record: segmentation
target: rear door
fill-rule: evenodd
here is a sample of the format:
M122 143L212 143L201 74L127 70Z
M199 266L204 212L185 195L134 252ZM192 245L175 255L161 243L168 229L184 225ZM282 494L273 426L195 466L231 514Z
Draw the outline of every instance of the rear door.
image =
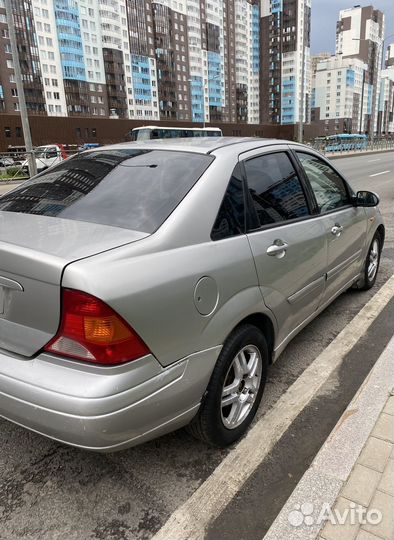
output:
M367 226L364 208L352 206L350 198L351 194L350 189L342 177L327 161L312 153L297 150L296 153L314 193L325 230L328 247L327 279L323 302L328 301L331 297L351 284L358 275L361 267Z
M241 156L247 182L248 214L248 238L255 261L259 281L265 303L273 312L278 322L280 343L316 310L319 304L324 290L327 259L327 238L321 221L315 214L305 185L297 170L297 165L287 146L276 146L276 148L255 150Z

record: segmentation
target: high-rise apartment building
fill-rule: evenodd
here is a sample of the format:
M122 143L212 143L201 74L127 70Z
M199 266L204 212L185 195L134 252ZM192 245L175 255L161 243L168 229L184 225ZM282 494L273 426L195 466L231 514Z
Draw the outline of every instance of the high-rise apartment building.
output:
M24 87L27 110L29 114L46 114L46 108L39 52L39 46L36 33L31 31L34 26L33 6L31 0L22 1L13 3L13 15L17 39L19 47L19 59ZM14 60L12 54L4 3L0 0L0 39L1 43L0 50L0 112L14 113L19 111L19 105L14 73Z
M392 43L388 45L385 62L386 69L394 66L394 43Z
M394 134L394 43L388 46L385 62L385 69L382 70L381 75L381 80L378 113L378 131L379 135L388 134Z
M378 135L387 134L394 134L394 65L382 71L378 112Z
M339 133L356 133L362 131L362 122L370 107L370 102L365 95L365 73L368 65L358 58L344 58L340 55L319 60L315 65L313 76L312 103L312 123L316 133L321 136Z
M248 2L240 0L235 0L235 19L234 28L235 57L236 103L236 122L259 123L260 113L260 53L259 49L260 37L260 19L259 6L256 0Z
M262 0L261 7L261 62L260 115L262 123L293 124L299 122L302 109L304 122L308 120L310 105L311 72L310 53L311 0Z
M336 54L346 58L358 58L367 65L364 82L364 98L368 104L367 112L363 116L360 131L365 131L372 135L377 132L379 95L385 26L384 14L372 6L363 7L357 6L340 11L337 27L336 46Z
M260 123L260 0L12 0L13 12L27 103L29 113L53 116L83 116L138 119L147 121L170 120L209 122ZM18 111L18 98L14 81L13 62L9 40L4 0L0 0L0 112L13 113Z

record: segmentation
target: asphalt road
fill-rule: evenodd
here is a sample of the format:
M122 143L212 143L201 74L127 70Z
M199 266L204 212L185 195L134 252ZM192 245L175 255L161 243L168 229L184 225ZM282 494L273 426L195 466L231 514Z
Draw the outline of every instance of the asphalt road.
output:
M176 509L187 500L210 475L231 450L214 450L195 440L182 430L138 447L112 455L101 455L85 452L56 443L0 419L0 538L15 539L92 539L113 540L150 538L158 531ZM392 274L393 246L394 152L334 160L335 164L347 177L354 188L374 190L381 196L381 209L385 218L387 234L381 267L376 287L367 293L352 292L344 294L297 336L270 370L265 394L256 421L268 412L289 387L352 319ZM242 494L229 508L233 510L216 519L207 535L211 538L261 538L291 485L290 481L277 482L271 477L271 484L261 492L263 480L257 476ZM330 402L324 402L327 427L335 423L340 413L335 404L345 406L376 359L380 350L368 349L368 361L361 366L353 359L352 369L341 372L324 391ZM309 411L309 420L300 425L295 421L288 434L289 439L260 473L265 478L278 469L278 457L291 461L291 455L307 450L309 460L326 432L308 430L314 411ZM253 518L260 507L249 506L253 512L241 511L248 496L255 500L258 495L278 502L266 512L266 522ZM382 344L388 338L389 311L383 311L375 332ZM258 523L258 527L246 527L248 534L241 534L243 515L247 520ZM302 440L304 449L291 445ZM295 474L302 474L303 465L299 465Z

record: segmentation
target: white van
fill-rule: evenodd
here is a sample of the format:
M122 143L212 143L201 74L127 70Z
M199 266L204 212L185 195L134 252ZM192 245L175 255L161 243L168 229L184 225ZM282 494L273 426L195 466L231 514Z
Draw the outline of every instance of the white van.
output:
M34 149L34 155L36 163L37 172L41 172L46 169L68 158L68 156L62 144L53 144L51 145L40 146ZM22 168L28 173L28 160L25 160L22 164Z

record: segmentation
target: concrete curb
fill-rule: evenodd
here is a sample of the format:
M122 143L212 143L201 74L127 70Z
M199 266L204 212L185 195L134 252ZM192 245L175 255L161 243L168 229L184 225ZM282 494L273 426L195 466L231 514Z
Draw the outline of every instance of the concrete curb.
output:
M393 386L394 350L394 336L385 349L317 455L278 515L265 536L263 540L282 540L287 537L296 540L315 540L324 523L316 523L318 515L324 505L333 506L342 487L348 478L384 406ZM310 516L313 523L309 525L303 523L299 526L291 525L289 521L290 513L300 509L302 504L313 505L313 512Z
M27 179L28 178L21 180L2 181L0 179L0 186L9 185L18 185L26 181Z

